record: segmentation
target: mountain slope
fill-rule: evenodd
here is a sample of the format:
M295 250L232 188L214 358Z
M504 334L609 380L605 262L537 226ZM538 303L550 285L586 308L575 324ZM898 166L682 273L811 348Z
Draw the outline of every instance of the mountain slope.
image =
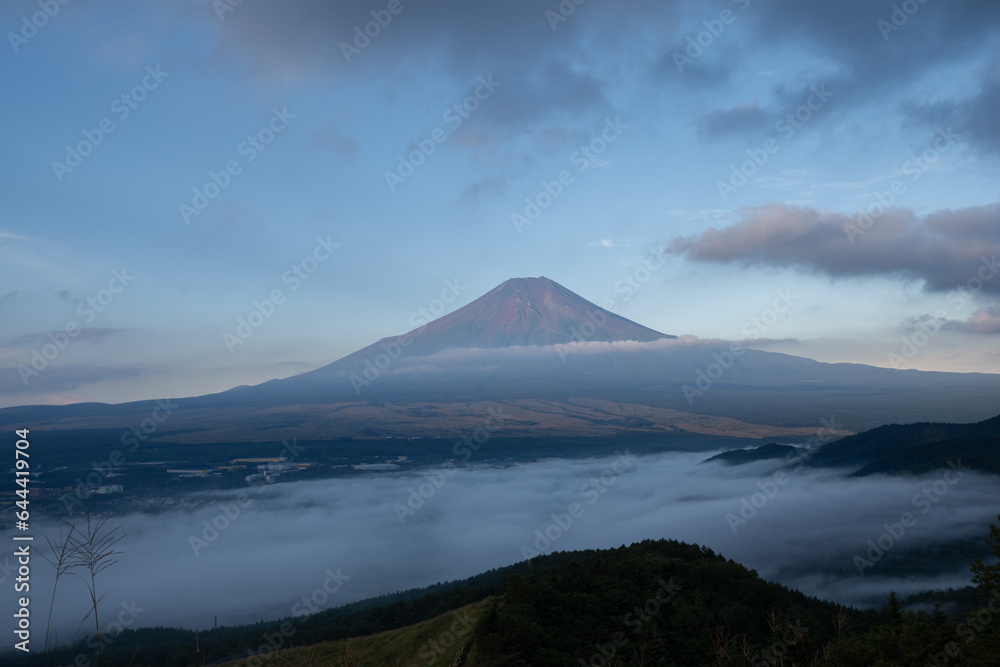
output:
M408 354L424 355L450 348L491 348L566 344L578 338L595 341L651 341L675 336L660 333L604 309L545 277L509 279L467 305L400 336L385 338L346 357L342 361L371 356L383 351L381 344L399 340L405 336L410 342L406 345Z

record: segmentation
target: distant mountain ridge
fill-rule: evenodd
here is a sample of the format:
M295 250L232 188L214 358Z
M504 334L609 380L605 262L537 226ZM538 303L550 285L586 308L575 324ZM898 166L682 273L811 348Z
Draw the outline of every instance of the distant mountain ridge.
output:
M736 465L774 459L801 461L810 466L854 468L853 476L908 473L921 474L938 469L965 468L1000 474L1000 415L980 422L968 424L935 423L923 422L903 425L893 424L882 426L833 441L814 451L771 443L759 447L727 451L705 460Z
M809 461L810 465L821 467L844 466L861 466L854 475L859 476L882 473L893 474L902 472L921 473L948 467L949 463L1000 474L1000 415L977 423L965 424L931 423L925 422L904 425L894 424L883 426L838 440L823 447Z

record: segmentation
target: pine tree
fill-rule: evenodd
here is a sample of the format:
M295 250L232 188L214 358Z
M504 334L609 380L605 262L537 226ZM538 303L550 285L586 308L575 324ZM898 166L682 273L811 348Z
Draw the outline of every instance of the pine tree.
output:
M980 593L985 596L989 596L994 592L1000 592L1000 562L990 565L986 565L978 557L970 567L973 576L972 581L979 586ZM1000 558L1000 527L991 523L989 537L984 541L991 546L998 558Z

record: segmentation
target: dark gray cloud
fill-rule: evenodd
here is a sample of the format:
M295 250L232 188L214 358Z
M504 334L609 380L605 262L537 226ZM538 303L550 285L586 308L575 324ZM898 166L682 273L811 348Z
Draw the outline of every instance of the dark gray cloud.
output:
M50 392L72 391L82 386L98 382L139 377L143 374L143 369L137 366L98 366L83 364L53 365L50 361L50 365L34 374L19 370L19 366L0 367L0 396L17 395L21 396L38 395ZM30 364L24 364L23 368L34 370ZM22 379L22 373L27 377L27 385Z
M702 116L698 122L698 126L703 135L710 138L719 138L734 134L752 134L762 129L771 118L755 101L750 103L736 106L724 111L719 110L710 112Z
M981 154L1000 154L1000 114L995 113L1000 101L1000 76L996 73L1000 64L1000 59L993 58L975 80L969 83L970 92L956 99L929 101L916 97L907 99L901 103L901 111L910 124L921 124L931 127L953 126L955 132L965 140L974 152Z
M89 341L101 344L111 336L124 332L127 329L117 328L102 328L92 327L79 329L73 337L73 341ZM5 340L0 342L0 346L7 347L23 347L30 348L50 343L49 332L26 334Z
M926 290L942 292L964 287L976 292L1000 294L1000 277L996 263L1000 247L1000 206L996 204L937 212L920 218L910 209L896 208L869 219L780 204L743 210L743 220L722 229L711 228L703 233L673 240L667 251L695 261L761 266L798 267L835 277L891 275L924 281Z
M477 203L482 196L486 195L500 197L506 189L509 178L502 176L495 177L475 182L467 186L460 195L460 200L464 203Z
M1000 334L1000 307L992 306L993 307L977 309L968 319L963 321L957 320L948 320L942 326L943 329L975 334L988 335Z
M774 2L755 4L745 12L755 24L759 44L766 45L775 40L796 45L830 58L841 71L843 96L866 95L878 86L883 93L888 89L897 89L938 66L963 61L981 45L989 44L1000 24L1000 13L992 0L959 0L947 3L917 3L917 12L896 19L900 26L892 24L893 5L857 0L834 3L804 3L793 0L779 0ZM881 21L887 22L898 30L887 29Z
M716 43L709 54L698 58L691 62L682 61L679 68L676 54L684 54L685 44L675 44L666 50L653 68L653 74L664 81L678 84L688 88L709 88L730 83L740 63L742 48L738 43Z
M982 81L977 94L954 104L951 111L956 119L959 131L968 138L970 144L974 146L980 151L1000 154L1000 115L997 111L1000 107L1000 77L994 70L993 74ZM999 65L995 60L991 66L995 68Z
M516 0L500 3L471 3L454 0L421 4L402 0L402 10L384 27L346 61L342 44L352 44L357 29L374 20L371 12L384 12L387 3L363 0L329 3L318 0L243 3L218 23L219 45L211 60L218 64L235 62L262 79L287 81L321 72L336 86L339 80L377 78L392 86L411 85L415 74L440 67L442 79L451 79L456 89L482 75L492 73L507 86L477 114L479 124L506 138L555 122L571 125L595 115L620 111L613 101L625 81L699 87L724 85L748 59L782 58L771 68L783 71L766 106L709 111L699 125L707 137L758 130L764 119L799 105L808 86L822 80L835 92L839 108L890 101L911 93L913 84L937 68L960 64L982 67L984 48L1000 26L1000 14L991 0L917 3L919 9L898 26L893 24L893 6L858 0L829 4L781 0L771 3L679 0L655 4L627 1L608 6L586 2L553 28L546 11L558 12L559 3ZM982 140L984 149L1000 152L1000 135L994 111L1000 94L994 75L985 74L979 91L960 101L922 110L911 99L898 102L901 111L912 120L946 117L960 117L970 139ZM715 21L723 10L732 11L736 20L679 73L674 54L685 52L688 38L704 29L703 21ZM788 61L788 49L799 49L823 64L821 73ZM607 62L606 53L619 54L628 67ZM197 12L204 21L204 6Z
M323 150L353 158L357 155L358 144L357 140L350 136L337 131L332 126L327 126L314 134L309 141L309 148L317 150Z
M907 4L917 10L911 14L893 12L902 3L872 3L865 0L849 0L837 4L780 0L764 3L728 3L705 3L694 10L711 22L724 9L733 10L736 20L679 74L673 53L685 53L686 39L705 28L695 22L674 36L656 68L663 77L683 85L719 86L731 83L731 75L742 62L752 59L785 73L772 89L773 98L763 110L774 115L801 104L807 86L822 79L836 94L837 106L843 109L894 100L905 118L937 127L954 122L982 149L1000 153L1000 122L995 111L1000 100L1000 82L996 75L995 57L990 54L1000 23L1000 12L992 0L961 0L949 3L933 2ZM979 87L961 100L927 103L914 96L913 86L931 73L959 64L973 74L980 68ZM787 50L775 47L796 48L822 61L822 72L811 70L817 65L788 62ZM766 62L771 53L776 59L772 65Z
M610 107L608 91L621 81L594 74L604 70L600 49L592 48L596 40L619 46L629 38L630 29L653 14L660 21L670 16L673 3L637 12L638 2L626 2L611 8L592 3L580 7L553 31L545 12L559 5L521 0L498 3L471 3L453 0L431 3L402 2L402 9L365 45L366 36L356 39L361 48L345 57L343 43L354 45L356 28L374 20L371 12L385 12L386 3L360 0L332 3L314 0L291 3L245 3L221 21L219 47L213 59L220 63L235 58L251 71L261 77L288 80L318 72L332 73L334 86L338 77L378 77L390 84L402 84L409 74L436 65L458 85L491 73L507 87L479 115L496 127L522 126L563 114L574 115Z

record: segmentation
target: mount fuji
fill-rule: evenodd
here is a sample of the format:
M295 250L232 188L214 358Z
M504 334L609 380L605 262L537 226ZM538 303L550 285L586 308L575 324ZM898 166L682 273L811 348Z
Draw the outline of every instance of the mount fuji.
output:
M815 433L822 424L835 425L838 433L856 432L884 424L925 421L976 422L995 415L1000 401L1000 376L991 374L926 372L843 363L826 363L752 348L753 342L714 341L661 333L606 310L545 277L509 279L472 302L402 335L387 337L327 365L297 375L209 395L173 400L170 420L155 436L177 442L246 442L298 437L328 438L448 437L476 428L488 408L502 406L509 416L506 433L521 437L617 435L624 432L651 435L704 434L758 438L797 437ZM62 406L27 406L0 410L0 426L10 427L30 421L37 429L128 428L156 409L154 400L111 405L91 403Z

